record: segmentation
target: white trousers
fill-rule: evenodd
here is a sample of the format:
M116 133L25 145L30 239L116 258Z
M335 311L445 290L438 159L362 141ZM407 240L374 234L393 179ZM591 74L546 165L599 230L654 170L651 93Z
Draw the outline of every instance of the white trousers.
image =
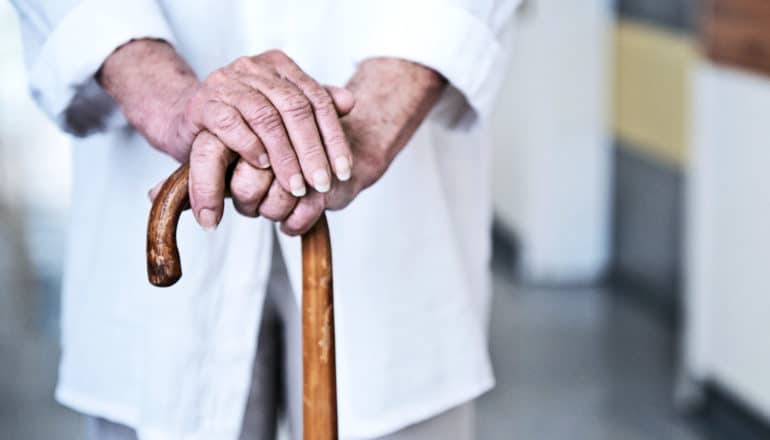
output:
M284 263L279 251L274 247L271 272L255 358L251 385L240 440L275 439L278 422L282 417L286 419L291 440L302 440L302 429L301 398L302 394L301 335L301 321L298 308L292 295ZM473 402L468 402L427 420L408 427L393 434L382 437L379 440L475 440L475 418ZM90 417L88 421L89 440L138 440L135 431L128 427L97 417ZM364 440L347 438L342 440Z

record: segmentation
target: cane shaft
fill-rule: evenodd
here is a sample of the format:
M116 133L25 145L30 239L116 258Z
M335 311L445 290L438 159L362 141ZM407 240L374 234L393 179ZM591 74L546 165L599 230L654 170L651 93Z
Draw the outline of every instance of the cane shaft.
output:
M337 440L337 411L333 290L331 250L329 232L325 214L318 221L302 238L303 271L302 327L303 341L303 427L305 440Z

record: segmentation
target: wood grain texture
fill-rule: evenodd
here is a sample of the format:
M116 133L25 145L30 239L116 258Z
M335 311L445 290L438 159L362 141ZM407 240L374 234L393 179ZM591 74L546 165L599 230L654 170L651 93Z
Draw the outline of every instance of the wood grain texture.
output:
M167 287L176 283L182 276L181 263L176 240L177 225L182 212L189 204L188 188L189 168L187 164L183 164L169 177L158 192L151 209L147 232L147 272L150 283L159 287Z
M302 316L303 350L303 431L305 440L334 440L338 439L334 320L331 248L327 221L324 214L319 220L302 238L303 282Z
M703 0L700 24L700 39L705 54L712 60L718 63L741 68L765 75L770 75L770 1L764 0Z

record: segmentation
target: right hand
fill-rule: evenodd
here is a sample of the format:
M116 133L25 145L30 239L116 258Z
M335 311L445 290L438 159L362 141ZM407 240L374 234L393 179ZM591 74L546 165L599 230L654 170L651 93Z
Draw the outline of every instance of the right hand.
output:
M197 80L189 67L170 45L156 40L135 40L121 47L106 60L98 76L103 87L118 102L127 118L152 145L181 161L190 160L191 205L199 223L208 229L217 225L222 214L222 195L214 191L220 187L228 165L239 157L254 170L272 166L279 189L299 198L307 192L306 181L318 192L330 191L332 167L339 181L350 179L352 158L349 146L339 121L335 103L352 109L353 97L346 89L321 86L304 72L285 54L275 50L251 57L242 57L210 74L203 82Z

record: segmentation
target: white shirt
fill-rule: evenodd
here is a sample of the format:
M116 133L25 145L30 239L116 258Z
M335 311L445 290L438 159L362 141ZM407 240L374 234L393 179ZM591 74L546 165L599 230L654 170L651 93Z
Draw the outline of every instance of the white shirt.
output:
M363 193L344 211L329 213L334 265L340 431L343 436L366 438L384 435L474 398L493 386L486 336L488 307L491 207L488 145L484 125L504 73L508 24L519 0L392 0L222 1L14 0L22 22L32 94L43 109L67 131L89 136L74 138L74 177L69 244L64 278L62 324L63 351L57 393L60 403L134 427L142 439L236 439L245 405L258 325L269 271L274 225L265 220L240 217L229 205L217 231L204 233L188 214L183 215L178 234L185 276L172 289L153 288L145 278L145 235L149 206L146 191L176 168L174 161L150 147L126 122L92 78L106 57L117 47L133 38L152 37L170 41L201 77L243 55L280 48L321 83L343 85L354 72L356 62L371 56L394 56L420 62L444 74L452 86L379 182ZM298 301L301 290L300 240L280 235L280 244Z

